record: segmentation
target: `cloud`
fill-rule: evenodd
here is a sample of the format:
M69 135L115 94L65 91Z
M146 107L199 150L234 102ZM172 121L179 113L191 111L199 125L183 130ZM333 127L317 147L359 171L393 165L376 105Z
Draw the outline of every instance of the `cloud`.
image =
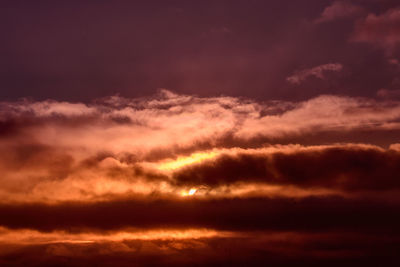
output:
M16 246L12 244L1 245L0 263L5 266L122 266L131 266L133 261L138 266L186 266L190 265L209 266L265 266L269 265L290 266L309 266L313 264L328 266L334 266L339 262L345 262L347 266L355 265L374 266L384 263L390 265L397 261L397 252L395 244L399 241L398 236L366 233L342 232L333 230L327 233L279 232L271 232L245 233L241 236L225 238L211 238L180 240L127 240L120 242L99 242L79 244L69 243L55 243L35 244L24 246ZM17 230L10 233L18 234Z
M399 66L400 64L399 60L395 58L390 58L389 60L388 58L388 63L392 65Z
M389 99L400 99L400 90L390 90L382 88L377 91L377 96L382 98Z
M235 153L223 154L216 158L183 168L175 174L175 178L178 183L187 183L191 185L205 185L209 186L226 185L238 182L248 183L253 182L281 185L293 185L301 187L323 187L327 188L353 191L368 190L393 190L400 189L400 180L396 177L400 170L400 153L390 150L383 150L377 147L357 145L339 145L337 146L313 147L283 147L271 152L261 150L248 152L242 151Z
M222 139L231 137L236 141L245 141L256 137L275 138L281 139L293 136L305 135L329 129L346 132L367 127L371 130L378 129L396 129L396 124L391 123L400 117L400 104L396 103L377 102L371 99L324 95L306 101L296 102L273 101L264 103L233 97L219 97L203 98L186 95L177 95L166 91L159 95L142 99L130 99L114 97L87 104L77 103L70 103L68 111L65 107L65 103L53 101L29 102L4 102L0 104L2 143L7 144L20 144L37 143L51 147L63 147L65 153L80 151L86 151L95 154L105 151L115 154L129 152L139 159L151 153L171 151L204 145L215 147ZM326 69L335 69L339 66L327 64L331 67L319 67L316 75Z
M0 211L2 215L0 222L2 226L12 229L33 229L45 232L59 230L74 232L80 232L122 230L131 228L147 230L156 229L185 229L202 228L226 231L253 231L266 230L318 232L323 232L333 228L340 230L370 230L389 229L394 233L399 233L397 226L400 222L400 218L396 215L399 207L398 199L388 201L370 198L348 198L324 196L320 197L309 197L297 199L287 198L240 198L206 199L197 198L185 199L160 199L156 200L144 199L130 199L91 203L69 202L53 205L33 203L29 204L0 204ZM370 218L379 218L379 220L370 220Z
M400 162L398 139L400 128L400 102L385 98L379 101L372 99L325 95L299 102L277 101L260 102L236 97L200 97L161 90L157 95L132 99L116 96L99 99L89 103L76 103L53 101L0 102L0 265L77 265L116 265L134 262L139 265L217 265L234 255L232 264L249 265L280 263L285 257L288 266L301 262L308 266L318 258L320 263L357 262L366 255L387 256L397 255L400 219L397 215L400 206L398 177ZM387 149L378 146L377 133L391 146ZM338 135L351 137L355 143L339 143ZM371 143L360 144L364 135L370 136ZM188 195L189 190L195 190L193 195ZM371 244L379 244L378 250Z
M367 17L356 22L354 31L352 36L350 40L354 42L363 42L368 43L379 46L385 49L388 53L392 53L393 51L400 42L400 8L393 8L379 15L369 14Z
M353 4L348 1L334 1L331 5L325 8L320 16L320 17L315 20L315 23L320 23L327 22L335 20L354 16L360 14L363 10L362 8Z
M397 126L396 121L400 113L400 109L395 102L391 105L390 102L379 102L369 99L332 96L321 96L299 103L295 108L287 110L277 115L269 115L257 117L250 117L242 123L242 127L235 133L240 139L253 138L257 136L266 136L280 139L279 138L283 136L298 135L303 136L332 130L335 131L347 131L352 132L358 129L390 129L394 130Z
M324 73L329 71L332 72L338 72L342 70L343 66L339 63L328 63L330 64L325 64L314 67L313 68L305 69L298 71L297 71L292 75L286 78L287 81L292 84L300 84L306 80L308 78L313 76L320 79L324 79L325 77Z
M201 187L195 195L218 197L233 197L249 195L270 196L302 196L338 194L345 192L390 190L397 187L395 164L398 160L395 152L372 145L383 139L386 144L397 143L400 130L400 105L397 101L335 96L320 96L309 100L298 102L273 101L261 103L247 99L228 97L217 97L203 98L187 95L180 95L164 90L157 95L145 98L129 99L116 96L98 100L88 104L51 101L0 102L0 167L1 175L0 203L31 202L56 203L66 201L96 202L130 196L156 198L165 196L178 198L192 186ZM363 143L367 132L371 145L335 144L350 138L353 143ZM294 142L306 143L302 146L282 145ZM164 167L169 165L181 167L173 170ZM383 183L375 183L379 176ZM326 167L312 169L314 165Z

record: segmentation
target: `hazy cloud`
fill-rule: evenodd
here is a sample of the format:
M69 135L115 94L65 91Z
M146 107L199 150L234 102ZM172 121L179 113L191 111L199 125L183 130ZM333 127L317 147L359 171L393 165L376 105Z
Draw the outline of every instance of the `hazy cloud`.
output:
M328 63L330 64L325 64L314 67L313 68L305 69L298 71L297 71L292 75L286 78L287 81L292 84L300 84L306 80L308 78L313 76L320 79L324 79L325 77L325 72L338 72L342 70L343 66L339 63Z
M331 5L325 8L319 18L315 20L315 23L321 23L343 18L351 17L361 13L363 10L363 8L353 4L349 1L334 1Z
M374 14L369 14L367 17L356 22L354 32L351 41L356 42L364 42L374 44L386 49L388 53L391 53L400 42L400 8L394 8L390 9L384 13L378 15Z

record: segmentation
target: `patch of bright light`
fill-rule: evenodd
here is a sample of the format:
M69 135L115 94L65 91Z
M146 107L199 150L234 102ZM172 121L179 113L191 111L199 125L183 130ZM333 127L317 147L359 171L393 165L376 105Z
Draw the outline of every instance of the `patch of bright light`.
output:
M216 152L198 152L200 153L195 153L187 157L179 157L175 160L161 163L158 165L158 169L163 170L172 170L180 168L184 166L200 162L204 160L210 159L218 155L218 153Z
M193 188L189 190L188 195L194 195L196 192L198 190Z
M195 194L197 190L198 189L192 188L188 191L182 191L181 194L183 196L191 196Z

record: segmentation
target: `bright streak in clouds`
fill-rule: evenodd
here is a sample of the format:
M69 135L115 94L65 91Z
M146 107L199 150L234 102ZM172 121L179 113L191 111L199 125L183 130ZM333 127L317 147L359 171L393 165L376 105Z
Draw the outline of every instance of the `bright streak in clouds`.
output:
M237 236L235 233L227 231L219 231L207 229L158 229L143 231L132 230L103 233L69 233L64 231L42 232L27 229L23 230L13 230L2 227L0 227L0 243L31 244L60 243L82 243L105 242L115 242L127 240L171 240L192 239L196 239L220 237L232 237Z
M161 163L158 165L158 169L163 170L174 170L192 164L199 163L205 160L214 158L214 157L218 155L218 153L213 151L209 152L201 152L195 153L187 157L179 157L175 160L168 160L165 162Z

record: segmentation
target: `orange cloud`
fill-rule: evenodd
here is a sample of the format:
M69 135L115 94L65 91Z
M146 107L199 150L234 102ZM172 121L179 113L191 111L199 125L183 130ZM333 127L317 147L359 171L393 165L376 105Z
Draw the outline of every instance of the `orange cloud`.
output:
M32 201L50 203L69 201L102 201L127 197L180 198L193 188L197 190L193 198L255 196L306 196L324 194L343 194L352 190L373 190L381 188L397 188L394 176L397 157L395 152L372 145L337 145L337 133L356 138L360 130L373 133L400 132L400 103L393 101L378 101L371 99L334 96L323 96L295 103L276 101L261 103L240 98L226 97L203 98L185 95L178 95L165 90L150 98L132 99L112 97L86 104L51 101L33 102L0 102L0 167L1 175L0 202L4 203ZM375 166L374 172L367 172L353 163L352 157L361 158L369 165ZM317 145L278 145L311 137ZM329 154L338 153L347 161L332 161ZM384 183L374 182L380 172L386 174ZM318 145L317 134L324 137L323 146ZM312 171L309 166L314 164L325 167ZM309 173L308 178L303 177L300 173ZM387 159L382 163L375 157ZM392 138L393 144L398 142L397 138ZM291 174L284 166L290 166ZM363 174L367 179L360 181Z

